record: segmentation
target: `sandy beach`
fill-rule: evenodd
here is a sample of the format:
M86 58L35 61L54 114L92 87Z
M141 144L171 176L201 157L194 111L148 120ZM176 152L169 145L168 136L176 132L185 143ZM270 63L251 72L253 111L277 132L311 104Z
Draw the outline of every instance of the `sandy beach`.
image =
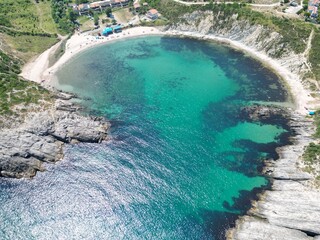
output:
M123 39L141 36L146 35L163 35L164 33L157 29L152 27L135 27L129 29L123 30L121 33L113 34L107 37L102 36L100 37L91 35L91 33L76 33L67 41L66 46L65 52L62 56L53 66L49 67L49 58L55 51L59 47L60 42L50 48L43 53L37 58L35 60L28 63L23 67L21 75L25 78L32 81L43 84L48 85L54 76L56 71L74 56L83 51L101 44L105 44L117 41Z
M25 78L42 84L49 85L57 70L73 57L79 53L85 50L101 44L105 44L119 40L138 36L159 35L179 36L188 37L192 37L205 40L210 40L226 44L235 49L242 51L261 62L274 71L283 79L290 90L296 105L296 111L304 115L308 113L307 109L315 109L318 105L313 97L311 97L309 90L305 89L300 80L299 76L292 73L278 61L267 56L267 55L257 51L242 43L225 38L218 37L211 35L207 35L191 32L169 31L163 32L156 28L152 27L136 27L124 30L120 33L111 35L107 37L98 37L90 35L90 33L75 33L67 42L65 52L61 58L52 66L48 67L50 54L51 56L58 47L60 42L50 48L33 61L26 64L24 67L21 75Z

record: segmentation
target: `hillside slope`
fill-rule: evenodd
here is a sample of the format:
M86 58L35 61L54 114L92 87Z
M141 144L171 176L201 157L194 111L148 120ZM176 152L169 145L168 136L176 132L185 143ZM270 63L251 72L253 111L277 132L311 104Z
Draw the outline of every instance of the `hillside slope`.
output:
M41 1L40 3L30 0L0 0L0 98L0 128L9 127L13 127L20 123L28 113L45 109L51 105L51 95L47 90L36 84L25 80L19 76L23 64L37 56L58 41L57 37L58 29L51 16L51 1Z

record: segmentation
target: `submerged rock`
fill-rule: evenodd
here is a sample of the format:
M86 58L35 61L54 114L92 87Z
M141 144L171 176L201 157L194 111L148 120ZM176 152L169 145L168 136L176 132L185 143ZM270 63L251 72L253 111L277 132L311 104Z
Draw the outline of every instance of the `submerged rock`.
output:
M43 171L42 162L55 162L63 158L63 150L62 148L64 143L75 143L82 142L99 143L107 138L107 132L110 125L105 119L83 116L78 113L78 107L61 99L56 102L54 108L46 111L34 113L33 115L28 117L20 127L13 129L3 129L0 133L0 177L13 177L17 178L26 177L34 177L37 171Z
M252 121L257 121L264 122L270 119L274 119L278 116L282 118L287 117L288 119L288 111L285 109L277 107L258 105L254 105L250 106L242 107L241 112L241 116L246 119L248 119Z

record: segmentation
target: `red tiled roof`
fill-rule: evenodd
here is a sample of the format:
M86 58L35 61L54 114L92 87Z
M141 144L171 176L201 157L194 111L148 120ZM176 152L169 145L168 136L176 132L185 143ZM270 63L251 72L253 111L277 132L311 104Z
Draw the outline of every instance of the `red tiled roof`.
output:
M155 9L150 9L149 12L151 14L158 14L158 11Z

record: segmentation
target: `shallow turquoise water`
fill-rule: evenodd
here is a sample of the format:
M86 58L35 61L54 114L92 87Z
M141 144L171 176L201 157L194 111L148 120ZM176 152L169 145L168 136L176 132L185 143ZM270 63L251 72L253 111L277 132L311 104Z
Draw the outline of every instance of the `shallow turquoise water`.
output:
M111 140L105 144L81 144L67 147L65 160L55 166L48 166L49 172L41 173L32 181L2 180L0 188L1 222L0 238L33 239L223 239L225 229L232 225L238 214L243 214L249 206L249 201L253 196L253 188L267 186L267 180L258 174L257 168L262 165L262 158L274 153L275 146L281 145L280 136L285 132L282 120L275 119L267 123L250 122L241 115L241 108L252 102L286 102L287 95L277 77L256 62L235 51L214 44L187 39L149 37L133 39L95 48L81 54L67 64L58 74L59 81L55 83L59 88L77 93L88 100L82 102L88 113L106 116L112 123Z

